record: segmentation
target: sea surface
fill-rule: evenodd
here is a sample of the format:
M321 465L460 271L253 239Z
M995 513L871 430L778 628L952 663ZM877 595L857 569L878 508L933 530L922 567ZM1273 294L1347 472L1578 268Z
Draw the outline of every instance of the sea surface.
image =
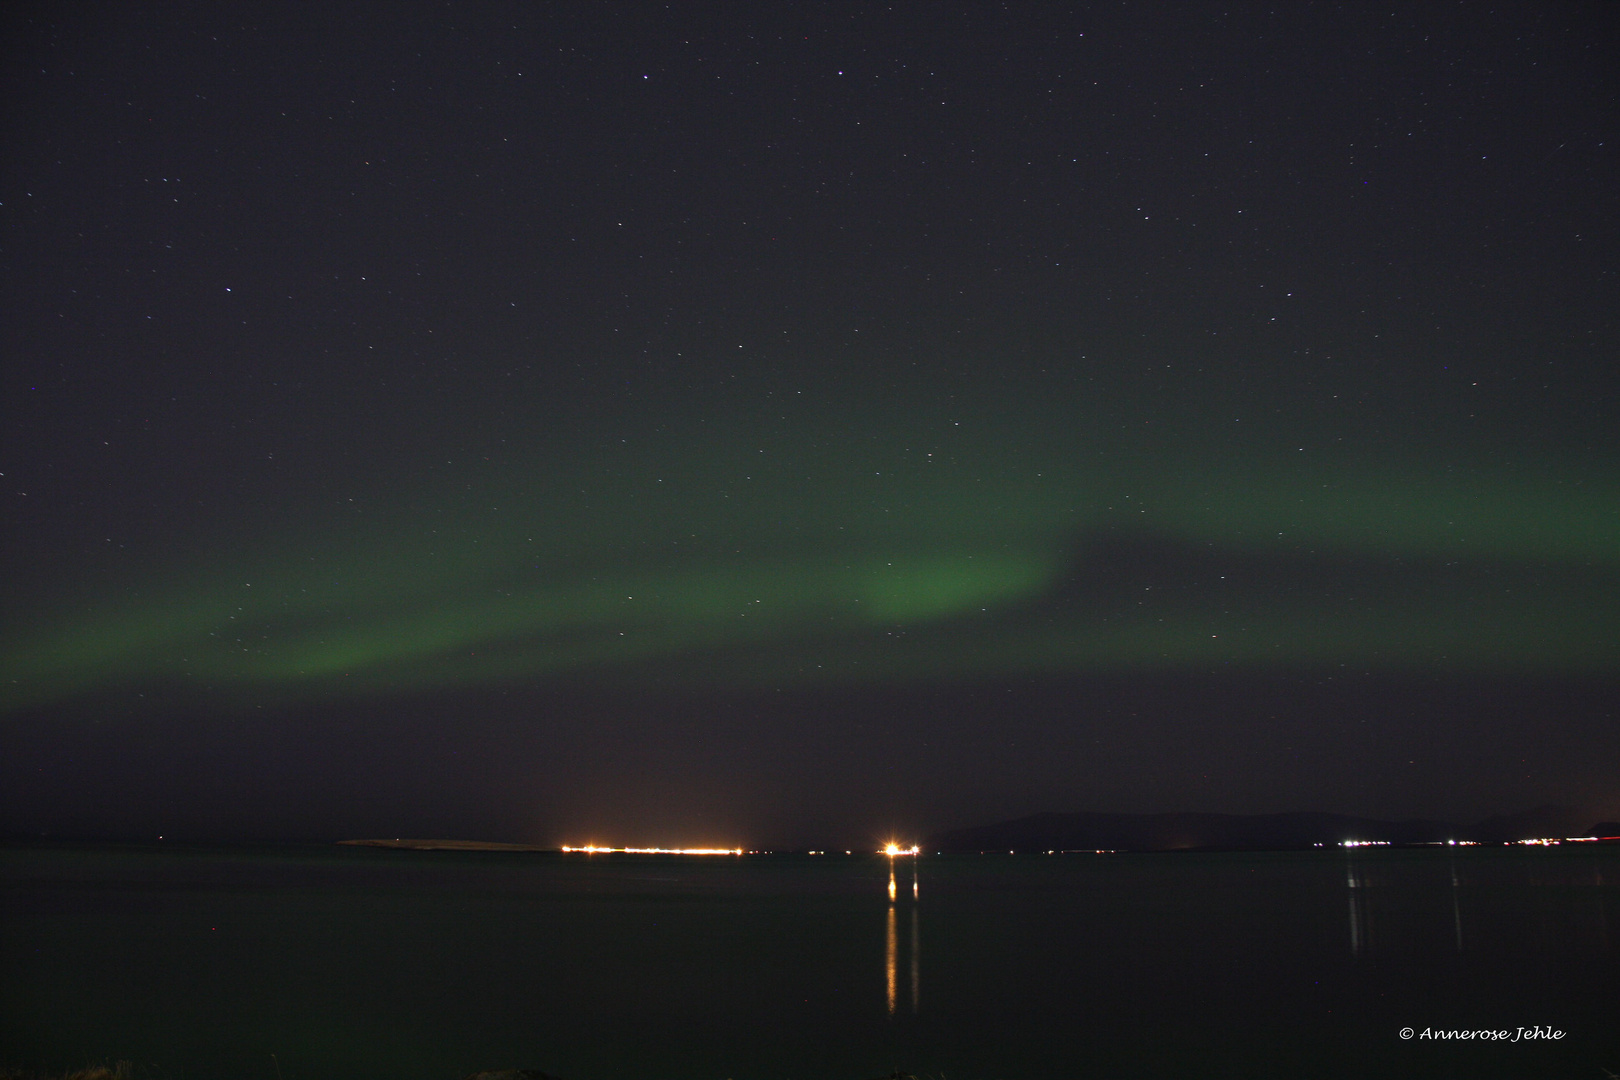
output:
M1595 1080L1620 1071L1620 847L1331 850L1301 853L995 855L893 859L870 854L709 857L420 852L332 847L15 846L0 848L0 1068L61 1070L126 1058L141 1076L197 1080L457 1080L479 1069L533 1068L570 1080L872 1080L895 1071L938 1080L1105 1077L1568 1077ZM1440 1041L1433 1033L1505 1030L1507 1040Z

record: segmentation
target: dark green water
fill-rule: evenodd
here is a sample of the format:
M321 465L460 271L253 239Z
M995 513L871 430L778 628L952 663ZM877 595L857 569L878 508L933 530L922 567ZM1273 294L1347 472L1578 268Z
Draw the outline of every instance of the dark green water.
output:
M1620 1067L1620 848L921 858L914 901L910 860L899 860L896 904L888 900L888 860L873 856L698 858L424 853L342 849L10 848L0 851L0 1067L57 1069L129 1058L145 1076L206 1080L338 1077L455 1080L480 1068L529 1067L577 1080L648 1078L867 1080L896 1070L948 1080L1084 1077L1574 1077L1597 1080ZM1538 1025L1564 1031L1562 1040L1453 1043L1398 1036L1401 1029L1515 1029Z

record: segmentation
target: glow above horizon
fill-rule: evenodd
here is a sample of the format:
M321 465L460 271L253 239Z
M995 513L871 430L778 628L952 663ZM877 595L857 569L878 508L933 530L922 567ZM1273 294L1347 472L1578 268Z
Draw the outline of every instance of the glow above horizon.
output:
M253 701L299 700L566 679L673 686L900 683L956 677L1182 668L1367 666L1396 670L1607 672L1620 670L1611 604L1620 578L1620 473L1574 457L1513 466L1456 465L1432 447L1386 458L1309 442L1300 432L1189 435L1172 442L1103 442L1024 401L995 410L906 413L903 418L797 417L765 433L744 422L577 453L599 430L562 434L517 460L455 473L423 488L393 477L370 494L365 522L292 508L278 518L308 524L255 531L240 543L211 542L161 568L153 559L126 567L114 585L15 613L4 639L0 713L93 693L165 685ZM864 422L870 437L855 446L846 432Z
M564 845L560 850L565 853L605 854L612 853L675 855L699 856L726 855L740 856L747 853L743 848L671 848L649 847L608 847L592 845L578 846Z

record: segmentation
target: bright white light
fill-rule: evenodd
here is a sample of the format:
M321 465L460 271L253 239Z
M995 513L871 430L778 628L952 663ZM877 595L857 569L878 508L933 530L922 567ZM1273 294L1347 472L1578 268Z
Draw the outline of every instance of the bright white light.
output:
M915 856L919 854L919 848L916 844L908 848L901 848L897 843L889 842L881 853L891 857L900 856Z

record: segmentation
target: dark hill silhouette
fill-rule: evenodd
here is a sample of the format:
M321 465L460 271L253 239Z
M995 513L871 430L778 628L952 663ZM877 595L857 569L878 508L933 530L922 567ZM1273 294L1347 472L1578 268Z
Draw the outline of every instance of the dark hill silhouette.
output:
M1590 835L1567 809L1545 806L1519 814L1491 818L1472 827L1427 820L1390 821L1319 812L1248 815L1197 813L1134 814L1086 813L1045 813L997 824L949 831L929 838L925 849L940 852L1119 850L1137 851L1210 850L1284 850L1336 845L1349 840L1388 842L1392 844L1442 843L1449 840L1510 841L1535 837Z
M1551 805L1544 805L1516 814L1490 817L1472 827L1467 838L1487 842L1507 842L1536 837L1561 837L1593 835L1590 827L1590 818L1583 818L1562 807Z

